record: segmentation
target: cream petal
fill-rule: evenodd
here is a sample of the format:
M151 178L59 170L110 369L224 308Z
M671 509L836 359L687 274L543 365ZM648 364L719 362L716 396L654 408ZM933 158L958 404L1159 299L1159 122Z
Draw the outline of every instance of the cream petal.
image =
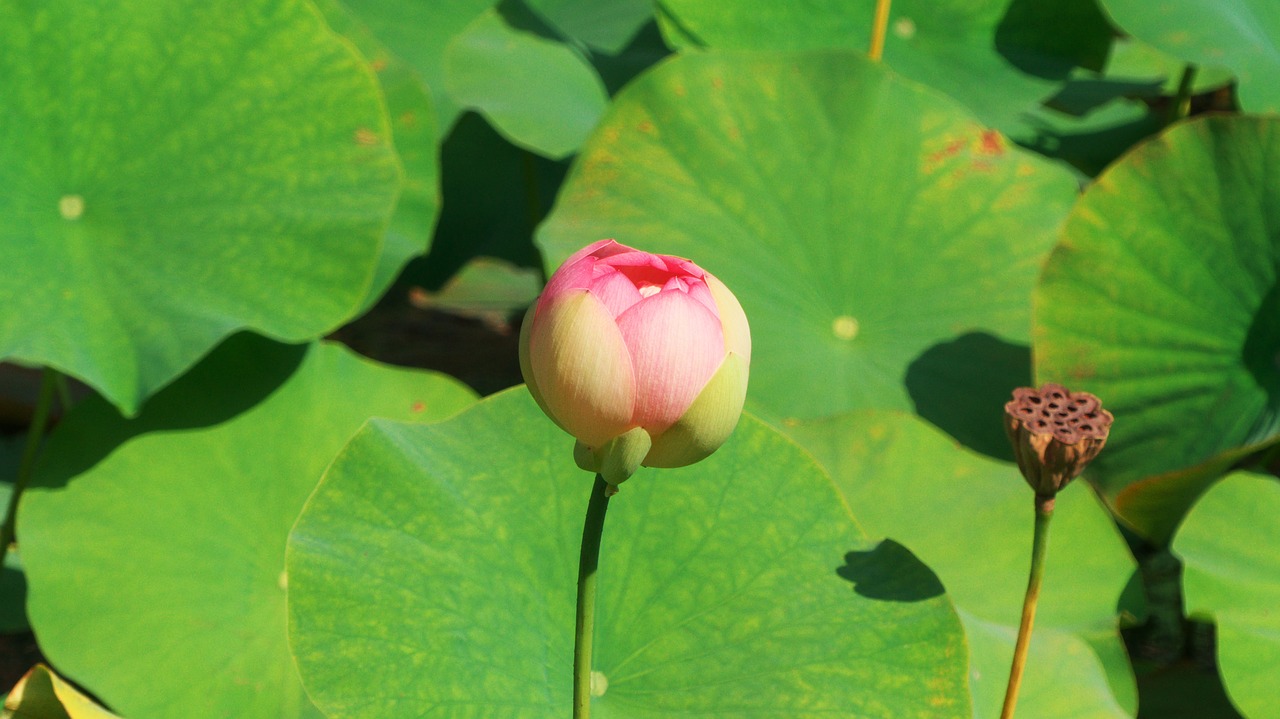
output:
M734 353L730 353L684 415L665 432L654 438L652 448L643 462L644 466L668 468L685 466L701 460L710 455L726 441L735 428L741 415L746 394L749 368L745 359Z
M617 318L617 327L629 351L635 374L636 400L633 422L656 435L664 431L686 411L720 364L725 354L723 332L720 322L713 313L686 293L676 290L660 292L639 302Z
M607 308L589 292L584 290L569 293L554 299L535 315L529 338L528 363L547 412L557 423L576 438L591 446L598 446L635 426L632 420L636 399L635 377L627 346Z
M752 345L748 320L739 302L730 290L717 278L708 273L705 277L709 289L719 310L718 314L723 330L726 351L736 353L750 363Z
M549 409L538 387L537 381L531 367L529 347L533 324L537 309L536 301L527 310L522 321L518 345L520 369L527 388L541 409L554 421L559 425L558 421Z

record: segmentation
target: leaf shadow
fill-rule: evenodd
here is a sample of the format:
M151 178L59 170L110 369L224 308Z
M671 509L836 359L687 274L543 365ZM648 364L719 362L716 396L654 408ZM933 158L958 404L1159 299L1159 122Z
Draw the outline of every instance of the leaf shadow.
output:
M1003 407L1015 388L1033 384L1030 347L1007 342L987 333L971 332L950 341L937 344L924 351L908 366L904 383L915 406L916 413L971 449L994 458L1007 461L1011 459L1011 450L1002 425Z
M33 478L33 486L54 489L63 487L75 477L90 469L124 443L146 434L197 429L221 424L255 407L287 381L301 364L311 345L288 345L241 331L227 339L177 380L148 399L137 416L126 418L103 398L96 396L85 400L72 409L51 434Z
M1267 395L1266 410L1251 429L1246 441L1250 443L1270 439L1280 432L1280 282L1277 282L1262 299L1247 333L1241 351L1242 362L1258 386Z
M845 564L836 569L836 574L853 584L854 591L861 596L871 599L884 601L913 602L926 600L943 595L945 590L941 582L933 571L905 547L891 539L883 539L872 549L851 551L845 555Z

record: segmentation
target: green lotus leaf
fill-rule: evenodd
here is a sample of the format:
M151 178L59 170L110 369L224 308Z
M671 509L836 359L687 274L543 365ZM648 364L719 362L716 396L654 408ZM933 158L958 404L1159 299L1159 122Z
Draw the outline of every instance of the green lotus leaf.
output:
M1234 71L1239 81L1238 94L1243 108L1255 112L1280 110L1280 18L1273 0L1101 0L1101 5L1122 31L1184 61L1214 68L1224 66Z
M380 261L362 307L366 312L383 295L409 260L428 251L440 208L440 179L436 123L430 95L425 84L407 63L389 51L356 16L338 0L313 0L333 29L352 41L368 60L380 84L390 117L394 144L405 172L404 185L387 231Z
M824 473L799 448L754 418L744 417L733 438L705 462L677 470L640 470L611 501L601 548L594 648L593 715L610 718L737 716L969 717L960 624L930 570L898 545L868 543ZM427 427L376 420L354 437L313 495L289 538L290 641L309 694L331 716L395 719L423 716L564 718L570 710L577 561L591 478L571 460L573 440L551 424L522 386L489 398L452 420Z
M1107 447L1093 465L1095 482L1123 519L1149 538L1162 539L1214 474L1201 472L1199 488L1148 480L1163 475L1182 475L1200 465L1225 467L1222 457L1252 446L1262 447L1280 437L1280 217L1273 210L1280 202L1280 118L1208 117L1181 124L1141 145L1100 176L1075 206L1035 294L1036 377L1095 393L1116 418ZM1142 500L1137 493L1167 491L1161 502Z
M1002 135L979 124L955 103L851 53L706 53L679 56L654 68L623 90L575 162L555 208L537 234L549 269L587 243L606 237L649 251L686 256L724 281L740 300L751 323L754 342L749 407L768 418L815 418L867 407L914 409L983 452L1004 453L1008 447L998 424L974 415L1004 403L1013 387L1029 382L1029 300L1042 262L1077 191L1071 173L1012 146Z
M311 5L300 0L263 0L207 4L162 0L52 0L0 6L0 95L6 99L0 112L0 227L0 301L7 319L0 327L0 358L54 367L87 382L128 414L231 333L244 327L287 341L309 340L332 329L355 313L368 292L401 178L383 102L372 74L352 47L329 30Z
M1192 508L1174 539L1173 550L1184 562L1183 581L1186 611L1190 617L1216 621L1217 661L1227 693L1235 707L1248 719L1274 719L1280 716L1280 710L1275 701L1275 688L1280 677L1280 620L1275 609L1280 600L1280 526L1276 519L1280 514L1280 483L1272 476L1236 472L1215 485Z
M426 84L430 92L437 119L437 131L440 138L446 137L463 111L462 106L447 92L445 82L444 53L449 42L481 14L495 5L497 0L339 0L392 52L409 64Z
M856 508L859 522L872 537L891 536L906 545L936 572L956 604L966 630L974 717L999 716L1021 613L1031 555L1034 495L1015 465L981 456L957 446L945 435L914 416L902 412L869 410L826 419L792 424L785 429L828 469L849 505ZM1082 483L1070 486L1058 496L1050 533L1048 556L1024 682L1017 707L1018 715L1041 719L1132 718L1138 702L1134 679L1118 629L1117 603L1136 566L1105 508Z
M572 47L511 26L496 9L480 15L450 42L445 52L445 82L450 95L465 107L477 110L513 143L554 159L574 153L600 118L608 99L603 82L585 58Z
M376 366L338 345L282 346L243 333L229 340L196 368L152 399L137 419L125 420L106 402L93 398L76 407L50 438L42 465L20 504L18 538L30 587L28 610L43 651L62 671L130 719L210 717L320 719L301 688L286 641L284 550L287 532L328 463L369 416L420 420L443 418L473 401L471 392L455 381L435 374Z
M611 55L617 55L633 39L643 24L654 17L654 3L650 0L528 0L528 6L555 28L569 37Z
M1053 94L1075 65L1101 68L1113 33L1092 0L899 0L892 2L883 55L884 62L904 76L938 89L964 103L986 123L1004 129L1016 121L1019 115ZM744 3L733 0L663 0L658 16L668 40L677 47L746 50L821 50L844 49L866 53L870 43L876 0L795 0L783 3Z

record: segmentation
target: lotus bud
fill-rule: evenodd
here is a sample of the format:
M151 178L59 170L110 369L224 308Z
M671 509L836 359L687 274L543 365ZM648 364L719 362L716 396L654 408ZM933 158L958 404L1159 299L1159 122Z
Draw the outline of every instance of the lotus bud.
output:
M1005 428L1012 444L1018 465L1024 477L1040 497L1051 498L1084 470L1087 464L1100 452L1106 441L1113 421L1113 414L1102 408L1098 397L1086 392L1071 392L1060 384L1048 383L1037 389L1022 387L1014 390L1012 400L1005 405Z
M578 440L573 456L581 468L600 473L614 488L641 467L681 467L708 457L729 437L739 420L746 394L751 347L748 323L739 302L723 283L687 259L641 251L604 239L576 252L552 275L539 299L528 310L521 329L520 360L523 377L536 402L555 423Z

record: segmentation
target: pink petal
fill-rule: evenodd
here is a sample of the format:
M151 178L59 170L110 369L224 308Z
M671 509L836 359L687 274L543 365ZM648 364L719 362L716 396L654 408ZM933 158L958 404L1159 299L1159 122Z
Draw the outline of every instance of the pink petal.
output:
M664 258L668 267L672 272L697 278L701 278L707 273L693 262L683 258L667 255Z
M592 281L589 291L607 307L611 315L615 318L641 300L642 296L634 284L624 275L610 268L609 272Z
M676 276L672 276L662 287L662 291L678 291L688 293L688 286L686 282L683 278Z
M589 255L598 258L604 258L624 252L632 251L632 249L618 243L612 239L602 239L590 244L574 253L562 263L562 267L569 265Z
M661 256L627 247L624 252L615 253L607 257L608 263L616 267L642 267L655 269L667 274L671 273Z
M638 251L634 251L609 257L606 262L628 278L637 286L650 285L663 286L672 275L661 258L655 255Z
M566 294L588 289L594 280L596 275L595 269L598 261L595 257L585 256L571 262L567 262L554 272L538 300L539 311L543 311L553 301Z
M719 319L697 300L680 291L663 291L639 302L617 318L617 326L630 353L636 380L636 401L633 422L657 436L681 417L719 366L725 354L723 332Z
M559 296L536 313L529 336L528 365L547 413L563 428L585 444L598 446L636 426L632 421L636 390L632 365L627 348L608 309L588 291L578 291Z
M602 270L608 270L607 265L601 266L601 261L614 255L636 251L617 243L611 239L605 239L590 244L571 255L551 276L538 301L539 307L543 308L553 299L571 291L589 288L593 280L602 274Z
M718 316L719 314L719 309L713 296L704 279L688 279L687 281L689 295L696 299L711 311Z

